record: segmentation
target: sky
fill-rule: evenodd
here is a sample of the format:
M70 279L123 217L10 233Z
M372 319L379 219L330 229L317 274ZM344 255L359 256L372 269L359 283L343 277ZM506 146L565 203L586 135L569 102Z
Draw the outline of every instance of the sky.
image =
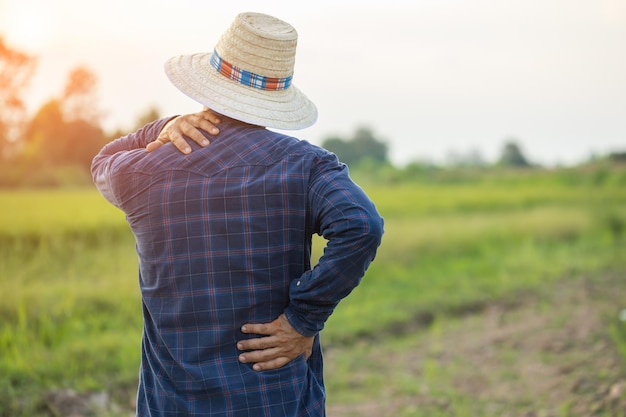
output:
M609 152L626 150L626 0L354 0L302 2L281 0L214 2L195 0L112 0L99 2L83 0L0 0L0 34L9 46L37 57L37 72L28 89L27 104L34 110L62 91L69 71L81 65L96 73L98 103L106 129L130 129L136 118L155 106L163 116L199 111L200 106L172 86L163 72L163 63L173 55L210 51L238 13L246 11L269 13L294 25L299 35L294 84L318 106L319 120L313 127L287 133L319 145L329 136L350 137L358 127L366 127L388 144L392 162L401 165L414 161L446 162L452 156L478 152L486 161L496 160L506 140L515 139L528 159L545 165L572 164Z

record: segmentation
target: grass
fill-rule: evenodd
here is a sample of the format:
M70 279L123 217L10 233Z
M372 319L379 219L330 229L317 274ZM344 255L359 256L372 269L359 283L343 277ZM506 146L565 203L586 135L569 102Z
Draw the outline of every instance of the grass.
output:
M550 206L524 210L464 215L460 213L455 214L426 216L413 221L389 219L386 223L386 232L381 250L362 284L355 291L356 296L345 299L330 320L324 339L329 343L347 343L364 336L386 335L404 327L416 327L411 324L437 314L453 314L479 308L493 300L508 298L513 300L520 293L531 291L542 286L548 281L574 274L599 272L606 269L623 267L625 249L602 221L595 218L593 208Z
M128 232L123 213L109 204L96 192L90 189L78 189L54 190L32 190L0 191L0 198L5 216L0 217L0 232L3 237L11 236L15 237L34 236L49 239L56 237L64 238L69 235L76 234L84 238L89 234L100 235L114 231Z
M375 341L361 339L345 348L333 347L327 350L327 367L333 370L327 381L331 404L343 404L344 416L369 416L394 417L398 415L415 416L555 415L562 416L595 415L626 416L625 398L612 397L607 401L608 388L619 384L625 375L614 349L607 344L607 333L623 341L623 335L615 335L617 320L615 307L621 305L626 289L622 283L624 273L568 277L546 283L539 291L523 296L524 302L518 306L506 307L500 299L491 305L491 312L458 316L437 316L427 328ZM598 316L609 329L601 330L590 325Z
M134 384L136 380L141 326L141 308L136 276L136 260L133 255L134 245L122 213L110 206L94 190L66 190L60 191L22 191L0 194L0 201L9 214L0 220L0 402L0 415L29 415L34 409L17 402L21 398L37 398L41 393L53 388L70 387L82 391L107 389ZM29 401L33 408L37 408L37 401Z
M341 401L389 388L389 382L375 369L355 364L371 346L363 341L389 339L423 330L432 336L441 320L482 308L494 301L514 302L522 294L538 290L553 281L572 274L594 274L606 270L625 270L626 248L623 237L626 220L626 188L619 182L562 181L561 172L548 177L481 181L457 184L400 184L393 186L368 185L366 189L385 218L385 236L377 258L361 284L337 309L323 332L323 341L329 349L349 345L354 348L337 362L328 386ZM50 389L70 387L82 392L105 390L111 392L136 384L141 326L141 314L133 239L121 212L107 203L94 189L0 192L0 205L6 215L0 218L0 416L36 415L43 412L41 402L25 406L24 398L39 398ZM472 399L453 395L446 387L441 387L441 398L458 409L454 415L471 415ZM614 342L626 353L626 330L620 321L611 325ZM420 389L418 381L399 381L392 387L410 395ZM442 371L425 363L424 376ZM349 374L356 368L361 370L357 386ZM400 413L404 416L422 415L409 407ZM314 257L320 254L324 242L317 238Z

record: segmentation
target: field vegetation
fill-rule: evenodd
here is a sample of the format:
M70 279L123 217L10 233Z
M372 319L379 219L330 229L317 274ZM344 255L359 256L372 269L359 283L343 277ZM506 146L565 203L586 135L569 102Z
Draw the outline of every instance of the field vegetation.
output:
M547 415L626 415L621 383L626 384L626 324L618 316L626 304L626 170L619 166L598 165L554 170L542 169L422 173L411 179L356 170L354 177L369 193L385 219L385 236L377 258L360 286L337 309L322 334L328 361L326 373L331 416ZM0 315L0 416L66 416L60 397L84 401L84 415L128 416L132 409L139 359L141 312L133 239L122 213L108 204L93 188L0 191ZM589 337L604 341L600 356L613 359L603 365L581 359L572 351L539 351L533 358L539 369L548 369L551 363L574 363L579 380L592 384L588 403L579 406L580 391L569 389L557 399L520 391L518 397L498 397L498 387L521 384L517 374L530 350L541 344L537 336L549 330L551 337L570 328L570 315L578 314L589 327ZM505 367L483 374L477 370L488 370L489 359L463 347L475 344L489 317L536 325L533 331L516 328L497 339L507 348L496 351ZM592 358L594 346L586 337L566 334L553 338L574 349L578 346ZM597 322L577 310L585 306L600 311ZM485 387L479 395L458 381ZM324 241L317 239L314 256L321 254ZM578 297L580 287L598 296Z

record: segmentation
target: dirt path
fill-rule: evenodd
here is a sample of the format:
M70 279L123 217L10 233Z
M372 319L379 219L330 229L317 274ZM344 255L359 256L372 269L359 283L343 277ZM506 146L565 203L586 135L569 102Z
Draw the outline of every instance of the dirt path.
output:
M326 372L329 389L328 417L437 417L441 416L478 417L626 417L626 366L610 336L610 329L626 325L619 321L619 312L626 307L626 275L614 273L596 277L581 277L569 279L547 287L540 293L505 302L496 302L479 311L451 319L437 320L427 328L397 329L400 334L377 341L361 341L356 345L326 349ZM52 415L95 415L126 416L134 415L132 409L133 392L129 392L125 401L114 400L101 393L87 397L68 391L52 393L45 402ZM339 397L333 397L332 382L340 378L348 381ZM344 394L352 391L349 400Z
M382 342L368 350L364 359L368 363L385 363L376 369L388 383L377 393L368 393L367 399L350 404L330 403L328 410L329 417L472 416L514 416L541 417L582 416L626 416L626 365L618 354L609 334L610 326L626 326L618 320L620 310L626 307L626 277L614 273L599 278L583 277L562 281L539 294L525 297L505 306L497 303L476 314L436 323L422 335L404 335L394 343ZM341 360L342 352L331 349L327 354L327 369L333 369L334 361ZM359 371L355 369L355 387L358 387Z

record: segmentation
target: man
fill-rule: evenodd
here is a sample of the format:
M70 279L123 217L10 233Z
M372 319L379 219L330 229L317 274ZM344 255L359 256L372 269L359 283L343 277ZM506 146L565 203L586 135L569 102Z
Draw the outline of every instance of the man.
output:
M372 202L350 178L346 167L331 152L265 128L300 129L314 124L318 111L305 95L291 85L297 36L292 26L269 15L246 13L238 15L211 53L176 57L166 62L166 73L175 86L210 110L176 118L159 120L105 146L92 163L94 182L108 200L124 211L136 239L144 320L141 369L137 403L137 416L325 416L325 394L319 333L337 304L357 286L379 247L384 225ZM311 237L316 232L329 241L321 260L311 269ZM215 134L219 123L218 136L200 135L196 128Z

